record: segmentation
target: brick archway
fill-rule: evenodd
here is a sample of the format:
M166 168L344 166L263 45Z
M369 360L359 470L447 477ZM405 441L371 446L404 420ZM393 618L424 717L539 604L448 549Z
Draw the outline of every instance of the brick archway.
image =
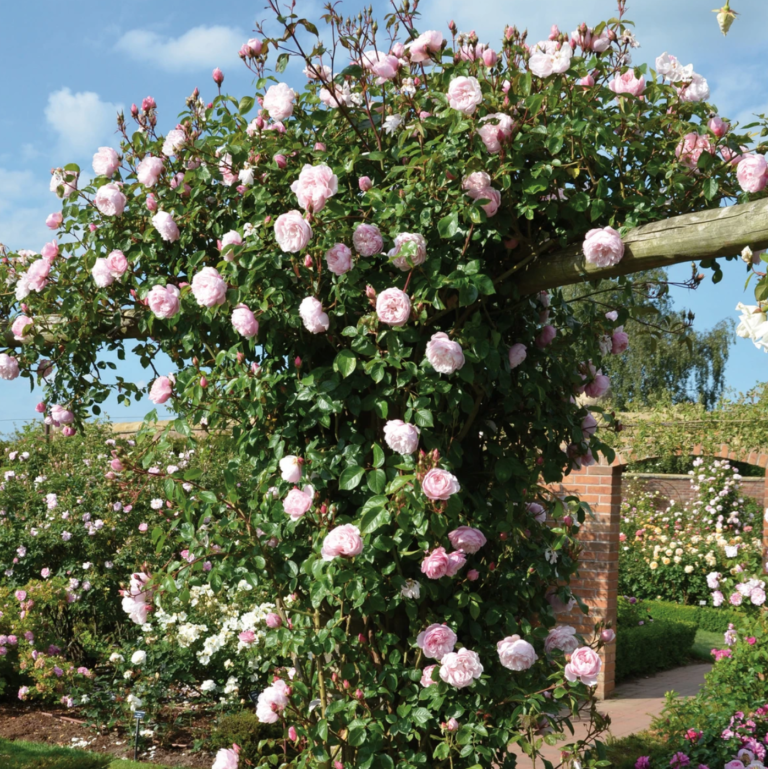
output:
M595 517L587 520L581 529L578 539L582 547L578 577L571 582L572 591L591 608L588 616L575 611L568 616L568 621L587 637L592 636L595 623L602 620L616 623L617 615L620 512L622 490L622 474L629 462L649 457L635 455L631 453L618 454L612 463L602 462L570 473L556 489L557 493L573 494L590 505ZM706 456L751 464L765 469L766 499L768 499L768 451L736 451L723 444L716 452L706 453L701 445L693 446L688 454L692 456ZM604 648L603 667L597 687L597 696L602 699L610 695L615 687L615 643ZM764 567L768 572L768 521L763 517L763 539Z

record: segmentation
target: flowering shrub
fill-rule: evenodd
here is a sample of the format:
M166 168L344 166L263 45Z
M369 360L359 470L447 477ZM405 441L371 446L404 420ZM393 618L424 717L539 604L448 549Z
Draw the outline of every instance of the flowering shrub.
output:
M732 606L750 605L761 606L765 599L763 581L751 582L752 574L760 572L762 560L762 523L759 509L753 500L741 496L739 488L740 474L725 460L706 460L697 457L690 472L692 489L696 492L695 500L681 507L672 502L666 510L658 510L658 494L636 494L622 502L620 572L620 590L646 598L657 598L691 604L711 601L717 607L727 599Z
M111 384L94 375L104 343L122 353L130 338L148 369L159 350L170 355L175 371L154 373L149 397L178 413L174 428L184 436L201 423L233 435L232 455L220 480L161 470L156 477L178 517L173 558L162 568L126 577L124 608L141 624L172 594L208 584L215 594L244 577L273 601L281 627L268 636L275 668L258 670L259 721L282 724L296 766L511 766L510 742L535 755L547 729L563 731L563 716L583 706L601 672L595 648L558 623L558 614L574 606L568 584L577 567L576 530L586 513L579 501L555 499L547 485L611 452L588 409L611 387L601 361L631 344L622 330L632 302L608 311L595 301L578 320L560 292L521 295L519 277L525 267L569 246L597 265L618 265L624 257L619 230L676 213L711 208L740 193L735 167L747 138L734 128L719 135L707 126L707 79L664 52L654 70L628 67L636 37L620 18L529 45L521 32L508 26L497 51L470 34L417 31L413 2L395 10L381 27L365 12L353 23L327 9L333 44L321 45L316 27L270 3L282 34L245 44L240 55L256 76L254 93L238 100L220 93L224 73L212 73L218 94L206 102L196 89L174 128L158 134L161 109L150 96L119 120L121 150L99 151L90 184L73 164L54 171L50 188L63 200L57 240L43 254L11 253L0 274L15 293L0 298L7 318L26 314L18 347L0 355L0 376L46 380L45 418L69 437L106 396ZM113 458L126 483L155 467L157 451L148 441ZM292 55L302 58L308 83L299 93L279 79ZM129 399L142 388L119 380L121 398ZM235 748L222 752L219 767L238 762ZM438 645L425 642L435 626L446 628Z

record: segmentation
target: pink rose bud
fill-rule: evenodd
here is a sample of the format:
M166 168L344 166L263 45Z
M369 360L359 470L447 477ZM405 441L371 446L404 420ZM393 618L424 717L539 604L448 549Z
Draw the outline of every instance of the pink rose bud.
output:
M211 571L212 567L212 563L209 561L205 561L203 565L203 571L207 572Z
M124 468L120 460L116 458L111 460L110 467L116 472L121 472Z
M48 228L54 230L61 226L63 220L63 216L60 212L56 212L49 215L46 219L45 223Z
M560 36L560 32L557 24L553 24L550 29L549 40L556 40Z
M134 102L131 107L131 114L134 118L138 117L139 111L139 110L136 104Z
M709 120L708 127L718 138L722 138L727 132L729 128L729 124L717 115Z
M349 689L350 687L350 683L349 681L345 679L342 683L344 689Z
M260 366L257 362L253 362L251 365L251 371L253 375L257 375L258 374L260 370Z
M208 379L204 376L202 376L200 380L200 385L202 388L206 388L208 384Z
M455 718L451 718L446 724L446 730L453 732L458 731L459 727L459 723Z
M267 613L266 621L267 627L271 629L276 629L282 627L282 620L279 615L273 612Z
M288 736L291 741L295 742L298 740L298 736L296 730L294 726L290 726L288 730Z
M213 70L212 77L215 83L220 87L224 80L224 75L222 71L218 67Z
M493 562L489 564L489 570L491 571L495 571L496 566L495 562Z
M317 151L321 152L326 150L326 146L324 143L320 142L316 142L314 145L314 150Z
M373 184L371 180L368 176L364 176L359 178L358 182L359 188L362 192L366 192L372 188Z
M142 110L146 112L157 107L156 102L153 97L149 96L143 99L142 104Z
M45 404L44 402L39 402L35 407L35 411L38 413L44 413L46 409Z
M111 471L105 473L105 478L109 480L114 480L116 477L115 473Z
M334 769L344 769L344 766L342 762L338 760L334 760Z
M517 239L511 238L506 238L503 242L505 248L509 250L513 250L518 247L519 243Z
M66 437L70 437L74 436L76 431L73 427L69 426L64 426L62 429L62 434Z
M495 65L497 61L498 57L495 51L491 49L486 49L482 55L483 62L486 67L491 67Z
M96 224L94 223L90 223L89 225L89 229L91 232L95 232L97 229L98 228Z
M368 285L366 287L366 297L370 299L371 300L375 300L377 295L375 290L372 286Z
M467 579L470 581L476 581L479 577L480 576L478 571L474 569L472 569L467 572Z
M610 628L605 628L601 633L601 639L603 643L607 644L611 643L615 640L616 636L615 632Z
M238 352L236 356L236 359L239 364L243 364L245 357L244 353L240 352Z
M294 361L294 363L295 367L300 368L302 364L302 359L298 356L297 356Z
M573 525L573 519L570 515L567 515L562 518L564 525L569 526Z
M304 266L307 268L312 268L314 263L312 257L308 254L307 254L304 259Z
M247 630L240 633L238 637L240 641L246 644L250 644L254 642L256 637L254 631L250 630Z
M153 193L149 193L146 198L146 208L151 212L157 211L158 207L157 199Z
M278 168L282 169L286 168L287 164L287 160L285 156L281 154L276 154L273 159L276 164Z
M361 700L365 699L364 698L364 693L360 688L356 689L355 695L356 699Z
M366 639L364 635L361 633L358 634L358 639L359 643L365 644L366 643Z

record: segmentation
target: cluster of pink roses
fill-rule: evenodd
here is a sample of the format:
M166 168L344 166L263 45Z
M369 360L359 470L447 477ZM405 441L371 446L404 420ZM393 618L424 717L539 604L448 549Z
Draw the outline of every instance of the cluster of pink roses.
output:
M142 625L146 624L148 614L151 610L154 591L148 587L150 580L150 576L142 572L131 574L128 590L121 591L123 596L122 603L123 611L127 613L130 619L137 624Z
M448 537L455 551L448 554L444 547L440 546L431 551L422 561L421 570L429 579L439 579L445 576L454 577L466 563L466 554L473 554L486 544L487 540L481 531L472 527L462 526L449 533Z
M498 210L501 202L501 194L491 186L491 178L485 171L477 171L468 175L462 182L462 187L471 199L485 201L481 206L488 217L494 216ZM502 139L506 135L499 129ZM508 135L511 135L511 127Z

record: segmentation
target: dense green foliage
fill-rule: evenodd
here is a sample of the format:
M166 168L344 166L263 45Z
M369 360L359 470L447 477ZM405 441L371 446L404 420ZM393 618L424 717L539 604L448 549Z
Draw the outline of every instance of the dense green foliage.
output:
M651 617L658 621L687 622L692 622L699 628L706 631L724 633L728 628L729 623L740 623L743 619L743 613L735 609L721 608L715 608L708 606L683 605L673 602L647 600L643 602Z

